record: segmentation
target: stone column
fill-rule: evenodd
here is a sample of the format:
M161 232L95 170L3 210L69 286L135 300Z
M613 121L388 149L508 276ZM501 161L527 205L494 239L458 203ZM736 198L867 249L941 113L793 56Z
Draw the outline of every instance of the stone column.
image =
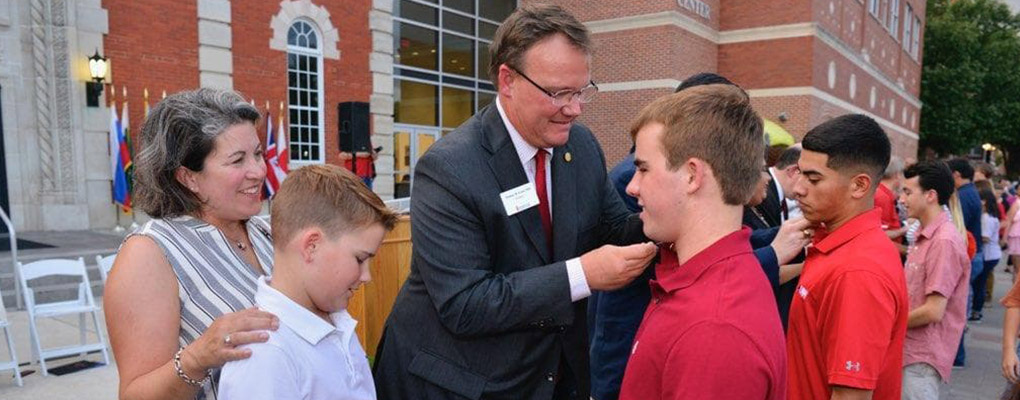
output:
M372 37L372 52L370 56L370 69L372 73L373 91L370 100L370 110L373 128L372 145L384 147L375 162L377 176L373 183L373 190L384 199L392 199L394 194L394 174L393 127L394 121L393 36L393 0L373 0L373 7L369 14L369 25Z
M229 0L198 0L199 79L201 87L209 87L227 89L233 89L232 73L233 69L232 57L231 10L231 4Z

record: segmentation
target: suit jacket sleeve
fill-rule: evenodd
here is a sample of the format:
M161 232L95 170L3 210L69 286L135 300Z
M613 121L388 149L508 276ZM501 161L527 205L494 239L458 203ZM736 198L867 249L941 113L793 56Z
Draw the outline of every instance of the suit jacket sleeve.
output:
M412 264L421 278L442 325L457 337L473 337L550 325L569 325L574 319L567 272L564 261L534 268L524 265L502 269L509 272L496 271L489 251L491 238L487 234L503 234L486 231L484 210L479 210L472 198L473 189L463 181L448 158L431 151L420 159L416 167L411 208L413 219L412 228L415 250Z
M777 257L774 250L771 246L767 246L753 250L756 258L757 258L774 291L780 285L779 268Z

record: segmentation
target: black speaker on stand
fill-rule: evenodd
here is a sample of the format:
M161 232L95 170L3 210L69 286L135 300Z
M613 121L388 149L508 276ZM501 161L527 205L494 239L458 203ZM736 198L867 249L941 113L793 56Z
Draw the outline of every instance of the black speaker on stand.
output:
M369 103L365 102L343 102L338 104L339 124L339 141L340 151L352 154L351 171L357 174L357 160L359 152L371 154L369 112Z

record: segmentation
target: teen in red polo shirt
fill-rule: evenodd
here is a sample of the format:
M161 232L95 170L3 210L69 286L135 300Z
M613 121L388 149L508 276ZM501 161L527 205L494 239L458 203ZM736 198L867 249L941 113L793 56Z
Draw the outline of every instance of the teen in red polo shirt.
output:
M748 229L741 229L742 205L748 201L764 164L764 146L761 121L743 91L732 85L709 85L692 88L658 99L642 110L631 131L636 143L635 162L637 169L626 191L639 200L645 235L663 244L652 287L652 297L634 341L622 382L620 400L690 399L780 400L786 398L786 364L785 341L771 288L750 248Z
M806 218L822 225L809 252L790 312L788 332L789 381L790 399L869 398L880 400L900 399L903 347L908 315L908 302L904 274L898 251L882 230L879 210L874 209L874 191L890 157L890 141L874 119L861 115L844 115L817 126L805 136L799 165L801 176L795 185L794 192Z

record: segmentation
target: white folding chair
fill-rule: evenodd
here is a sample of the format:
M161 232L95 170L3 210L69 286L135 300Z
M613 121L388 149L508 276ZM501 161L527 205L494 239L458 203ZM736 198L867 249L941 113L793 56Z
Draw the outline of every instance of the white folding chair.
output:
M103 284L105 286L109 273L113 266L117 254L113 254L108 256L104 256L96 255L95 258Z
M23 386L23 383L19 367L19 363L16 354L12 336L10 329L10 324L6 314L5 307L2 301L2 297L0 297L0 326L3 330L5 335L11 360L7 362L0 362L0 370L4 370L13 369L15 381L18 387Z
M51 259L38 261L27 264L18 263L20 285L24 293L26 308L28 312L31 338L34 357L39 363L44 377L48 372L45 361L47 359L96 351L102 351L104 363L109 364L109 355L98 317L99 308L96 306L83 259L79 257L77 260ZM43 350L41 340L36 322L37 318L48 318L75 314L79 315L80 345ZM80 277L77 298L72 300L36 304L34 290L28 286L28 281L49 276L69 276ZM97 338L97 342L87 343L87 328L85 322L85 314L91 314Z

